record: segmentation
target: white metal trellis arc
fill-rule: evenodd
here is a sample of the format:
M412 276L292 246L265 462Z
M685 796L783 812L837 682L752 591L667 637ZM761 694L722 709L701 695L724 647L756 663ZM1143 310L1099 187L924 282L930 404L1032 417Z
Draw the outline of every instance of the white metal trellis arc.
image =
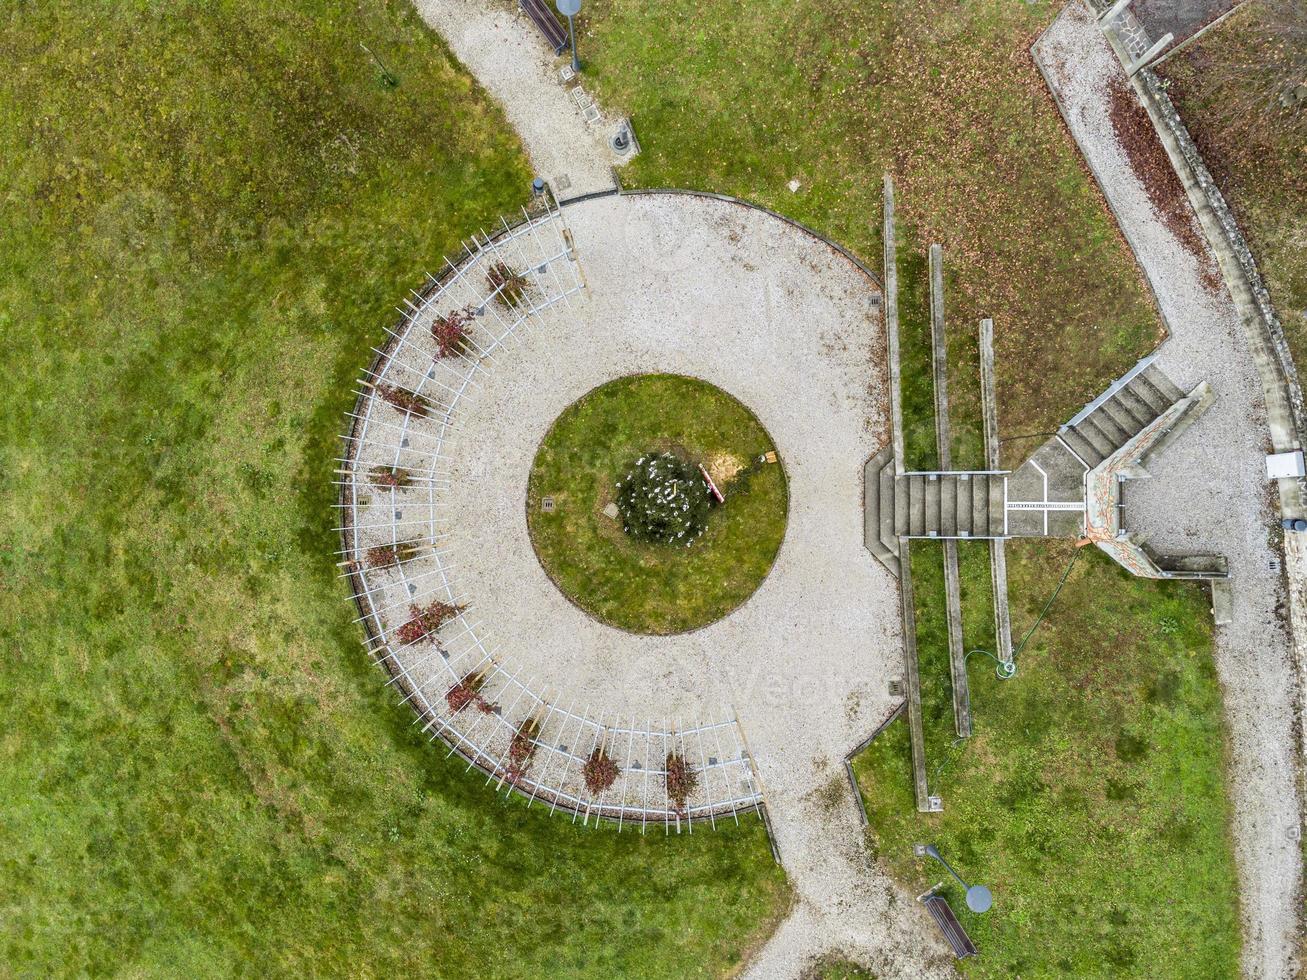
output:
M425 732L441 740L500 787L587 821L605 819L643 829L652 824L679 827L759 808L763 799L737 720L688 725L615 718L548 697L491 646L472 598L458 593L443 515L442 492L449 486L451 461L456 457L461 400L525 330L544 328L585 287L574 246L560 208L545 196L536 210L491 235L483 233L464 245L463 254L404 301L399 319L360 380L340 462L342 561L374 659L387 670L402 699L414 708ZM410 608L437 601L464 607L432 637L405 644L395 632L411 617ZM431 323L453 310L472 310L466 352L438 358ZM665 763L669 750L679 753L697 772L697 786L680 810L667 799ZM530 763L522 773L510 773L507 761L515 733L531 718L538 723ZM618 768L610 786L592 793L584 776L587 759L600 747ZM514 303L485 274L499 262L522 275L528 284ZM387 386L418 395L431 406L425 416L398 409L382 396ZM401 546L418 551L393 564L373 568L365 558L371 548ZM404 470L410 478L404 487L377 486L369 481L377 468ZM478 676L478 697L466 704L448 694L472 674Z

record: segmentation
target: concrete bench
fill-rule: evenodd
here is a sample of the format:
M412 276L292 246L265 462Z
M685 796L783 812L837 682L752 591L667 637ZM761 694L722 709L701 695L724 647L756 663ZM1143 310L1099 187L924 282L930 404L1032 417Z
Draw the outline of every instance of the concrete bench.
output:
M546 40L553 48L555 55L560 54L567 46L567 33L544 0L519 0L520 7L532 20L544 36Z

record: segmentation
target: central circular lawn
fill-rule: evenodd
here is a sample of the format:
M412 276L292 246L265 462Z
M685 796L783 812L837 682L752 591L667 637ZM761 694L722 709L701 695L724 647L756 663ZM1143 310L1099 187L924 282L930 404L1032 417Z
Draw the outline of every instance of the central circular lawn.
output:
M532 544L545 571L567 597L599 621L628 631L646 634L670 634L696 629L722 618L745 601L767 577L784 536L789 501L783 465L758 462L775 448L766 430L744 405L713 385L688 377L661 374L624 377L596 388L565 409L537 450L528 485L527 518ZM671 452L712 471L726 500L711 510L705 532L688 547L636 541L624 533L621 521L604 514L617 497L617 482L629 473L638 458L652 452Z

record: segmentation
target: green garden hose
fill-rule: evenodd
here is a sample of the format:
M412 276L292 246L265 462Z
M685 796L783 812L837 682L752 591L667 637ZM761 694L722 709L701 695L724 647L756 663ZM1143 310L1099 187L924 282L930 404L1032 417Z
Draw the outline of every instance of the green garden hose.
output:
M972 649L964 656L964 667L967 660L974 654L981 654L993 660L996 665L996 676L1001 680L1008 679L1016 675L1016 659L1021 653L1035 631L1042 622L1067 581L1081 551L1077 548L1061 577L1056 588L1044 605L1039 615L1013 652L1012 662L1003 662L991 651L981 648ZM959 736L951 743L949 753L935 769L932 778L932 782L960 756L967 739Z
M983 654L996 662L996 676L1003 681L1016 675L1016 660L1035 631L1043 620L1065 584L1080 554L1080 550L1077 548L1061 577L1057 586L1043 607L1039 615L1014 651L1012 661L1006 663L1000 660L993 652L980 648L969 651L964 658L964 662L974 654Z

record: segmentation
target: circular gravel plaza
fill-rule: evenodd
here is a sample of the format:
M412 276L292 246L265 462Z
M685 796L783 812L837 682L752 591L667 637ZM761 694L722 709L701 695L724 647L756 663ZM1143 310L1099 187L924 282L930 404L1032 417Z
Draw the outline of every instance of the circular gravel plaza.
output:
M887 683L903 675L897 583L863 547L862 466L888 439L888 383L878 283L832 245L777 217L737 202L686 194L623 194L590 199L561 208L579 287L477 357L482 331L502 330L503 305L488 304L474 320L472 352L433 361L430 317L413 316L396 334L391 349L409 365L386 375L431 396L432 411L407 415L373 398L353 466L361 474L396 465L422 475L401 491L358 486L356 550L419 538L399 567L360 572L375 634L384 640L416 707L440 714L452 679L489 662L538 700L594 722L585 745L547 718L545 743L566 746L574 770L609 726L636 730L634 760L644 731L677 731L739 719L741 746L717 748L717 731L683 752L706 765L705 790L719 799L754 799L759 790L739 749L746 746L771 797L809 791L821 759L839 759L895 707ZM625 538L620 522L605 514L621 475L643 452L674 451L722 477L725 504L711 511L704 535L680 555ZM463 607L439 628L440 644L396 642L416 609L434 598ZM534 266L526 301L543 304L558 262ZM510 732L519 722L511 693L494 694ZM713 765L729 758L744 766L712 789ZM666 751L654 735L646 754L656 769ZM744 493L731 472L736 465L751 468ZM456 720L475 742L475 712ZM629 802L641 787L621 785Z
M749 409L717 387L695 378L657 374L625 377L603 384L568 407L551 427L537 451L528 484L526 515L532 543L545 571L567 597L600 622L635 633L660 635L685 632L719 620L749 598L769 573L784 535L787 504L786 480L770 436ZM645 540L626 518L623 497L634 498L638 476L663 469L675 491L666 506L696 528L672 527L663 540Z

